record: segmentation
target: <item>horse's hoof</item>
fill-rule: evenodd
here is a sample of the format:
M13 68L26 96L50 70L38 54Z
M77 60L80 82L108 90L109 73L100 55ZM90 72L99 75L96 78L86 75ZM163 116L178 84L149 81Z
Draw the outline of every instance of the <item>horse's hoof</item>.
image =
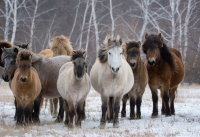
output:
M169 117L171 116L171 114L167 114L164 116Z
M75 128L74 127L73 124L68 124L68 128L71 129Z
M136 118L137 119L141 119L141 115L137 115Z
M70 122L65 120L64 124L67 126L69 123Z
M158 114L157 113L153 113L151 116L151 118L157 118L158 116Z
M134 120L134 117L130 117L130 120Z
M126 112L121 112L121 117L126 117Z
M162 115L166 115L166 113L165 112L161 112Z
M113 123L113 128L119 128L119 121L117 121Z
M113 123L113 119L108 119L107 122L109 123Z
M101 122L99 126L100 129L105 129L106 123L105 122Z

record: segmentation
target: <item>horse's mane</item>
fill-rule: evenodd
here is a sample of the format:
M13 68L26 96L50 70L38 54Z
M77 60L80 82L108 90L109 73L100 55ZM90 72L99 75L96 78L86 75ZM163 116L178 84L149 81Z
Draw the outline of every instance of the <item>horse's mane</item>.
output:
M31 57L33 53L31 51L27 50L20 50L17 56L17 60L19 61L23 60L27 60L32 61L30 59L30 55Z
M75 59L80 57L81 58L85 59L86 57L86 51L82 49L76 49L78 50L74 50L72 53L71 57L71 61L75 60Z
M69 56L70 54L71 56L73 49L69 40L68 37L67 37L63 35L59 36L55 36L51 42L50 45L51 50L54 51L56 46L58 48L62 46L63 46L67 52Z
M130 40L126 42L124 48L125 55L126 54L128 54L128 51L136 48L137 49L139 50L140 48L140 44L139 40L138 42L134 40Z
M105 63L107 61L108 57L108 50L116 46L119 47L123 46L120 44L122 44L121 39L120 37L120 40L114 39L113 39L106 37L104 41L100 46L98 52L98 56L100 63ZM116 44L111 44L114 43Z
M12 48L13 46L10 42L2 40L0 42L0 63L1 61L1 57L3 50L2 52L2 48Z
M153 44L154 44L158 45L159 51L160 49L160 54L163 61L167 62L168 64L171 68L173 71L175 68L175 64L173 63L175 63L173 59L173 57L169 49L165 43L163 41L162 37L159 38L157 35L153 34L149 35L148 37L142 46L143 51L146 55L147 51L147 49L150 48L155 48Z

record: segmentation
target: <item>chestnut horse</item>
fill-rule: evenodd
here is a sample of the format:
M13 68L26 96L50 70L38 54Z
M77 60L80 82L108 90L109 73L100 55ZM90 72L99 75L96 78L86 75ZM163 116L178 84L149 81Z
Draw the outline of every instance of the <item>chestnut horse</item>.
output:
M101 95L102 105L102 115L99 128L105 128L106 124L106 110L108 114L108 117L112 118L114 114L113 123L113 127L115 128L119 127L119 122L118 115L120 108L120 102L124 94L126 94L130 91L133 86L134 80L133 74L131 68L127 62L124 58L122 54L123 53L122 44L122 40L119 35L117 37L113 39L108 36L105 39L103 44L100 48L99 50L98 57L95 62L90 72L91 83L94 89ZM109 110L108 107L108 103L109 105Z
M84 107L84 103L87 96L90 90L91 86L89 75L87 73L87 67L85 59L86 59L86 51L85 51L81 49L77 49L79 50L74 50L72 54L71 59L72 62L67 63L62 66L59 72L59 78L58 76L57 86L58 90L62 97L66 102L66 113L65 124L70 128L74 127L73 126L73 121L75 115L75 122L75 123L77 127L81 127L81 120L83 119Z
M143 51L146 55L147 61L147 67L149 79L148 83L152 94L153 106L153 110L152 117L157 117L158 115L158 98L157 91L159 88L161 92L162 102L162 114L164 114L167 116L174 115L175 113L174 105L175 93L177 89L179 84L183 79L185 71L184 66L180 52L175 49L167 47L162 38L161 34L155 35L157 34L149 34L151 35L146 34L145 37L145 41L142 46Z
M124 46L125 51L126 59L130 66L131 66L133 74L134 74L134 84L132 88L129 92L128 94L124 95L123 100L122 98L123 104L122 110L121 112L121 116L124 117L126 116L126 103L129 96L130 98L130 119L135 119L133 118L141 119L141 107L142 97L145 90L145 88L148 82L148 75L146 67L144 63L141 59L140 54L140 48L141 44L140 41L137 42L133 40L129 40L131 41L125 42L125 48ZM135 104L137 108L136 115L135 113Z
M39 79L37 71L32 67L32 52L31 52L27 50L22 50L18 53L17 58L17 62L18 66L14 74L14 76L11 82L11 89L14 95L16 102L16 111L17 125L26 124L32 123L32 116L34 100L37 98L41 91L41 86L40 79Z

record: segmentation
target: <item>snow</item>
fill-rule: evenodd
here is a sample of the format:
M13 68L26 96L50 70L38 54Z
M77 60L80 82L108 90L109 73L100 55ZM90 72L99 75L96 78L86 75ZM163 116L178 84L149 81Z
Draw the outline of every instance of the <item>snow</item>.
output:
M42 107L40 118L40 124L36 125L32 125L28 127L24 128L23 127L17 128L15 126L14 116L15 110L12 93L7 85L1 83L0 88L0 136L16 136L33 137L37 136L42 137L65 136L74 137L78 136L91 137L99 137L103 136L108 137L112 136L116 137L125 136L148 136L152 137L157 136L175 136L180 137L184 136L193 137L200 136L200 96L199 94L200 90L199 86L181 86L178 90L177 97L175 103L176 116L166 117L160 114L161 104L161 100L159 99L159 118L151 118L152 106L151 93L148 86L143 97L142 105L141 109L142 119L136 120L129 120L129 101L127 104L127 118L119 118L120 122L120 128L113 128L112 123L107 123L105 129L99 129L98 127L100 122L101 112L101 101L100 97L98 93L92 89L91 90L87 98L86 105L86 120L82 121L82 128L77 128L69 129L62 123L55 123L54 120L56 119L51 116L49 110L49 106L46 108Z

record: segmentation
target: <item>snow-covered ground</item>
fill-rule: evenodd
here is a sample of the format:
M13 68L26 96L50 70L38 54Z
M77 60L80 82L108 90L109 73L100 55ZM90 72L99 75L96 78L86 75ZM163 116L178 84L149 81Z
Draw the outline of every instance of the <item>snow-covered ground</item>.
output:
M159 99L159 118L151 118L152 106L151 94L149 88L147 87L143 98L141 110L142 115L142 119L138 120L129 120L129 101L127 107L127 118L120 118L120 128L113 128L111 123L107 123L106 129L99 129L98 126L100 122L101 110L101 102L99 94L95 91L91 90L87 98L86 105L86 119L82 123L82 128L75 128L71 130L66 127L63 123L55 123L54 120L56 119L51 117L49 111L49 107L45 108L43 107L41 111L40 119L41 123L38 125L33 125L26 128L15 128L15 122L13 117L15 110L13 102L13 96L7 84L4 83L0 85L0 136L21 136L30 137L43 136L41 137L50 136L67 136L72 137L76 136L93 137L99 137L104 136L108 137L112 136L116 137L121 136L143 136L147 137L162 136L180 136L195 137L200 136L200 86L180 86L175 103L176 116L166 117L160 114L161 104L161 100Z

